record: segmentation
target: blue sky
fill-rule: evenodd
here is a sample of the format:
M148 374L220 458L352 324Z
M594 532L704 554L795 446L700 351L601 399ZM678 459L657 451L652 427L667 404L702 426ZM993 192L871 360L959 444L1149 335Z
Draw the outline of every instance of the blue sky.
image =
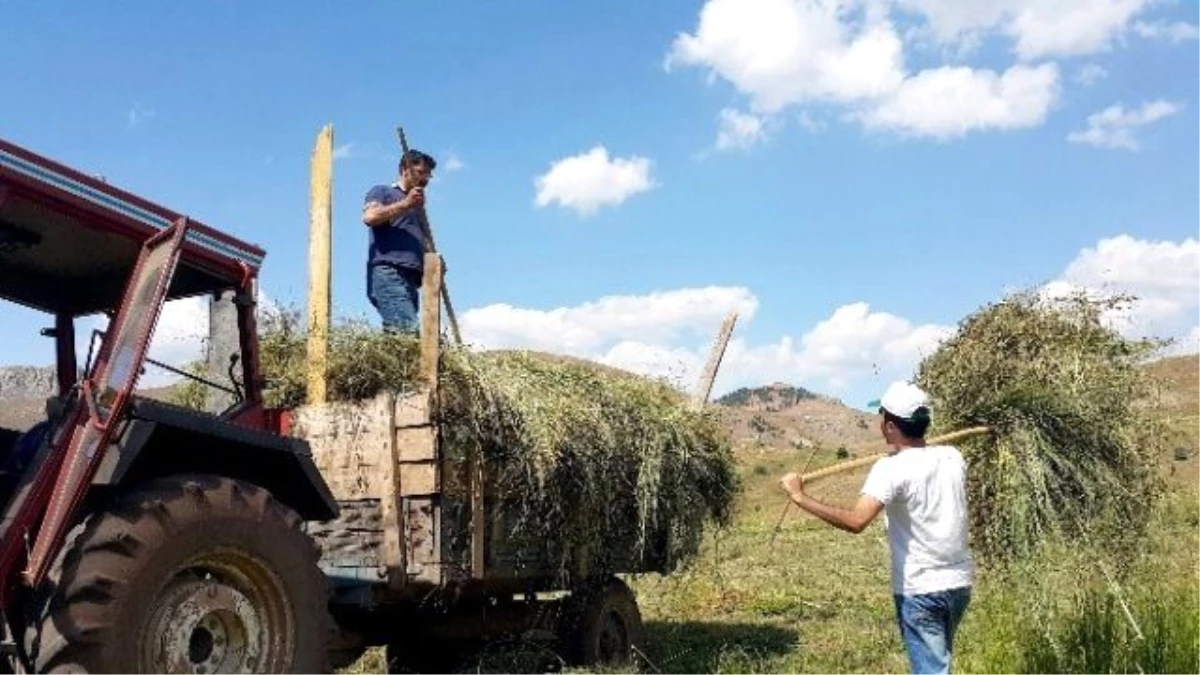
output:
M726 310L742 314L716 390L780 380L827 392L857 406L915 365L962 317L1012 289L1044 285L1130 290L1145 298L1144 308L1114 319L1125 332L1183 338L1179 349L1195 351L1200 300L1197 3L1142 0L1066 0L1053 6L1028 0L858 0L840 3L751 0L612 2L290 3L286 7L227 2L53 6L25 1L0 4L1 136L266 247L263 290L273 301L302 304L306 270L309 153L322 124L335 125L334 300L338 314L375 318L364 296L362 197L372 185L395 180L396 124L404 123L412 143L443 162L427 205L456 307L470 340L484 346L525 346L574 353L691 383ZM49 363L50 347L35 333L43 318L6 306L0 363ZM194 302L165 316L159 349L177 361L197 350L203 313Z

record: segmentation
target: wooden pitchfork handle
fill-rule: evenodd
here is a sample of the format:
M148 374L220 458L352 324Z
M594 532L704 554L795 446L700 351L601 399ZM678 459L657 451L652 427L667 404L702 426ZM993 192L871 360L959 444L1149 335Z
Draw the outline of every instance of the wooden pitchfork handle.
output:
M805 484L818 479L854 470L861 467L870 465L882 458L890 455L895 452L890 450L866 457L841 463L802 475L801 480ZM928 439L926 445L938 445L960 440L990 432L990 428L986 426L978 426L952 432ZM773 532L771 540L772 544L781 528L792 502L790 497L785 503Z

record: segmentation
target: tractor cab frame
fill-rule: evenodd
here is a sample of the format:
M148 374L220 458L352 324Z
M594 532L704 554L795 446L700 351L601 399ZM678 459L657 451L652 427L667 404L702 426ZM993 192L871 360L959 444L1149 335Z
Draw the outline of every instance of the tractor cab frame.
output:
M57 386L36 439L18 429L0 433L0 455L9 474L0 501L0 607L11 636L19 636L34 600L63 551L69 533L83 523L105 497L173 475L217 475L263 487L303 518L331 518L338 510L303 441L279 435L279 415L264 408L256 322L256 283L263 250L161 206L0 139L0 299L48 314L54 324L41 332L55 342ZM237 346L226 375L205 378L148 360L147 352L165 301L196 296L231 298L236 311ZM234 402L217 416L138 396L138 382L149 361L233 394ZM99 313L109 318L107 327L93 335L83 368L75 355L79 320ZM36 662L19 639L6 642L28 666Z

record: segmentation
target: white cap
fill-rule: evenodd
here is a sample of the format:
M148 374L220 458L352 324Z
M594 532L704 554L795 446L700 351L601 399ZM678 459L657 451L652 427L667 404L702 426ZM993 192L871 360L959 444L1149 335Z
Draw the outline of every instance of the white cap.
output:
M877 408L881 407L893 415L905 419L911 419L918 408L929 408L928 395L918 387L908 382L896 381L891 384L884 394L882 398L869 403L868 407Z

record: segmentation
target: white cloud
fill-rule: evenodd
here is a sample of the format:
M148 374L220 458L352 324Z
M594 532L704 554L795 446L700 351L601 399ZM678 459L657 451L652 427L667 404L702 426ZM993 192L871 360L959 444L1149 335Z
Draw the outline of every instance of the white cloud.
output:
M712 287L689 288L638 295L608 296L576 306L544 310L520 308L505 304L496 304L470 310L463 315L461 324L468 341L488 347L515 346L595 355L621 341L668 343L687 336L710 335L731 310L737 310L742 318L752 317L758 308L757 298L745 287Z
M356 147L354 142L348 142L335 147L332 153L332 159L336 160L347 159L356 156Z
M1088 116L1086 130L1071 131L1066 137L1069 142L1090 145L1097 148L1135 150L1139 149L1139 144L1134 137L1134 128L1148 125L1177 113L1182 109L1182 105L1159 99L1145 103L1138 109L1127 110L1121 105L1115 105Z
M1190 238L1179 242L1141 240L1126 234L1101 240L1096 246L1083 249L1058 278L1042 289L1044 296L1055 297L1081 290L1095 297L1110 297L1118 294L1136 296L1136 302L1130 307L1113 310L1105 318L1112 327L1131 337L1183 338L1184 342L1194 336L1200 302L1200 241Z
M1131 20L1150 5L1150 0L899 0L898 4L924 21L931 34L941 43L976 42L989 35L999 35L1011 41L1013 51L1023 60L1082 55L1106 50L1129 29Z
M693 34L683 33L675 39L665 63L668 71L678 66L707 67L711 77L721 76L750 98L757 111L774 113L791 104L812 101L844 102L872 98L896 89L902 79L902 42L889 23L881 23L856 28L842 23L842 8L832 2L798 2L794 0L709 0L700 11L698 26Z
M1121 35L1131 19L1148 4L1150 0L1060 0L1056 2L1046 2L1042 0L1027 0L1016 4L1007 32L1015 38L1015 50L1020 57L1027 60L1051 56L1074 56L1108 50L1114 39Z
M1098 64L1090 63L1084 65L1077 73L1074 78L1076 82L1084 86L1092 86L1107 77L1108 71Z
M626 158L610 157L606 147L598 145L586 152L555 161L546 172L535 179L536 194L535 205L540 208L553 204L573 210L584 217L594 214L602 207L619 205L634 195L654 189L658 185L651 175L651 162L647 158L636 156Z
M1180 22L1169 23L1161 21L1154 22L1138 22L1133 25L1133 29L1139 36L1152 39L1165 39L1173 43L1200 39L1200 29L1195 25L1180 21Z
M904 64L904 43L889 14L891 5L884 2L802 2L798 0L709 0L701 9L695 33L683 33L674 40L665 63L668 71L683 65L707 69L710 80L725 79L750 100L754 114L772 114L792 105L829 104L848 109L847 118L859 120L868 128L893 130L906 134L946 138L977 130L1025 128L1041 124L1060 93L1058 70L1054 64L1013 66L1003 73L962 66L945 66L910 72Z
M716 150L747 149L766 139L766 120L762 117L752 114L741 112L731 108L726 108L719 111L720 123L716 145Z
M1198 37L1195 25L1145 19L1153 0L706 0L691 30L680 32L671 42L663 63L668 72L692 67L706 73L709 82L725 81L749 102L748 114L772 116L790 107L820 105L841 108L845 120L856 120L869 127L912 135L951 139L972 132L1028 128L1042 125L1060 96L1059 59L1106 52L1124 43L1129 34L1178 42ZM986 42L1000 40L1016 58L1016 64L983 66L967 62ZM1098 65L1089 65L1076 78L1091 85L1106 73ZM918 50L922 67L914 69L906 65L906 50Z
M771 343L751 345L739 336L758 311L759 301L748 289L737 287L685 288L638 296L615 296L575 306L543 310L497 305L471 310L463 315L462 326L469 342L489 348L528 348L583 357L647 375L663 377L687 391L694 387L722 320L731 309L739 312L738 330L728 346L714 390L716 396L737 386L752 386L775 381L790 381L823 391L844 392L868 382L876 385L885 378L909 376L917 363L951 332L951 326L917 325L885 312L872 311L864 302L845 305L797 339L786 335Z
M991 71L947 66L923 71L905 81L894 95L860 116L866 128L894 130L904 134L944 139L962 136L969 132L987 129L1007 130L1034 127L1042 124L1059 93L1059 74L1055 64L1043 64L1037 67L1013 66L1001 75Z

